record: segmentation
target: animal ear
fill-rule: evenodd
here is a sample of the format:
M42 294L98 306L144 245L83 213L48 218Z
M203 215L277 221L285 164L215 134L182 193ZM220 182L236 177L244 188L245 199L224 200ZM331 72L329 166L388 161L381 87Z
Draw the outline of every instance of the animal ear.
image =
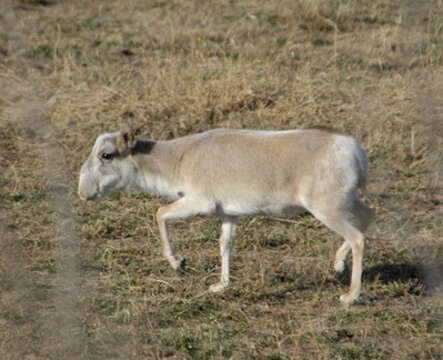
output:
M126 127L121 130L117 139L117 147L119 151L122 155L126 155L131 151L135 144L135 138L134 133L132 129L128 127Z

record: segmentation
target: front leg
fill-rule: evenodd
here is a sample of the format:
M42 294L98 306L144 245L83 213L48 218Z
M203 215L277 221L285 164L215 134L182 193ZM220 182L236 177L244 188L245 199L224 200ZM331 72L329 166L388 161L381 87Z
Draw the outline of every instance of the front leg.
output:
M195 201L184 197L179 200L171 204L159 208L156 215L160 233L162 251L162 255L167 259L172 267L176 270L181 271L183 270L184 260L182 256L176 253L168 238L168 232L166 222L167 220L176 219L183 219L195 216L200 213L205 213L204 209L201 208L201 202Z
M222 263L221 278L219 283L211 285L209 289L212 292L219 292L223 290L228 287L230 282L229 277L230 273L230 256L232 244L232 241L235 235L235 231L237 226L238 219L234 217L223 218L222 231L221 235L219 239L221 260Z

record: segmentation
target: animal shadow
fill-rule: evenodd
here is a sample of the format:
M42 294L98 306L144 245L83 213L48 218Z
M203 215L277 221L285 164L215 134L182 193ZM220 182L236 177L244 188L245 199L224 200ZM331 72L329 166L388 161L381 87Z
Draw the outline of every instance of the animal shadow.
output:
M368 282L372 282L377 280L384 284L387 284L395 282L407 282L411 280L414 280L423 285L426 291L432 291L443 285L443 263L418 264L399 263L401 264L379 264L367 269L363 273L363 279Z
M443 287L443 261L442 263L420 264L401 263L399 264L379 264L364 270L362 276L363 281L368 283L378 281L383 284L398 283L404 283L413 281L418 285L422 285L424 290L427 292L432 292L440 287ZM339 282L343 284L348 284L350 281L350 272L348 268L343 273L338 275Z

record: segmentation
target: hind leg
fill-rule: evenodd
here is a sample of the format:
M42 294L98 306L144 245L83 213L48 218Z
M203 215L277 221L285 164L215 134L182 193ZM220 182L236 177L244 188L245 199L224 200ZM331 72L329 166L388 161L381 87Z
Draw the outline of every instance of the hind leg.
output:
M337 252L335 257L334 268L336 272L340 274L341 273L345 270L345 263L346 257L348 253L351 249L351 245L346 239L344 242Z
M339 207L329 207L325 208L324 206L319 209L315 209L311 211L313 215L331 229L345 238L345 242L339 250L338 254L340 262L343 262L343 258L350 249L352 250L353 260L351 282L351 284L349 292L341 296L340 300L343 304L348 305L358 300L360 294L361 288L362 263L364 247L364 236L362 232L350 222L347 220L346 211Z
M352 221L355 226L363 233L368 227L372 219L374 214L372 209L355 197L352 202L349 210L352 216ZM345 241L339 249L336 254L334 268L338 273L342 273L345 268L345 260L348 253L351 249L351 243L345 240Z

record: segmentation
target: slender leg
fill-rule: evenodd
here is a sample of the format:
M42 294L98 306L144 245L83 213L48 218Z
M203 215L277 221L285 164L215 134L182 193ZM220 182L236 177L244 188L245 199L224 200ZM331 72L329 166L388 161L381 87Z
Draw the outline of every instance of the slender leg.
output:
M229 286L230 282L229 278L230 272L230 258L232 242L235 235L237 224L237 218L233 217L223 218L222 231L219 240L221 260L222 265L221 274L221 278L219 283L211 285L209 289L212 292L218 292L223 290Z
M351 279L351 284L349 292L340 296L340 300L343 304L348 305L358 300L361 290L362 263L364 247L364 238L363 234L358 231L353 238L351 246L352 250L353 258L352 274Z
M334 266L334 268L336 272L341 273L344 271L345 267L345 260L348 253L351 249L351 245L346 239L339 249L336 254Z
M341 212L337 208L335 212L330 211L324 212L312 212L314 216L320 220L332 230L336 232L345 238L345 242L339 250L337 256L339 261L343 262L343 256L345 256L350 247L352 249L353 259L351 282L350 289L348 293L341 296L340 300L343 304L348 305L358 300L361 289L362 264L364 245L364 235L346 219L346 215Z
M205 213L208 211L203 210L201 204L197 201L193 201L185 197L171 204L159 208L157 212L157 220L160 231L161 244L162 248L162 254L169 262L172 267L176 270L181 270L184 262L184 260L182 256L176 253L173 247L168 240L168 232L166 224L166 220L188 218L196 215L200 213Z
M374 215L373 210L371 209L357 198L354 198L351 204L350 211L353 216L353 223L363 234L368 227ZM334 266L335 270L339 273L343 272L345 265L345 260L348 253L351 249L351 243L345 240L345 241L339 249L336 254Z

